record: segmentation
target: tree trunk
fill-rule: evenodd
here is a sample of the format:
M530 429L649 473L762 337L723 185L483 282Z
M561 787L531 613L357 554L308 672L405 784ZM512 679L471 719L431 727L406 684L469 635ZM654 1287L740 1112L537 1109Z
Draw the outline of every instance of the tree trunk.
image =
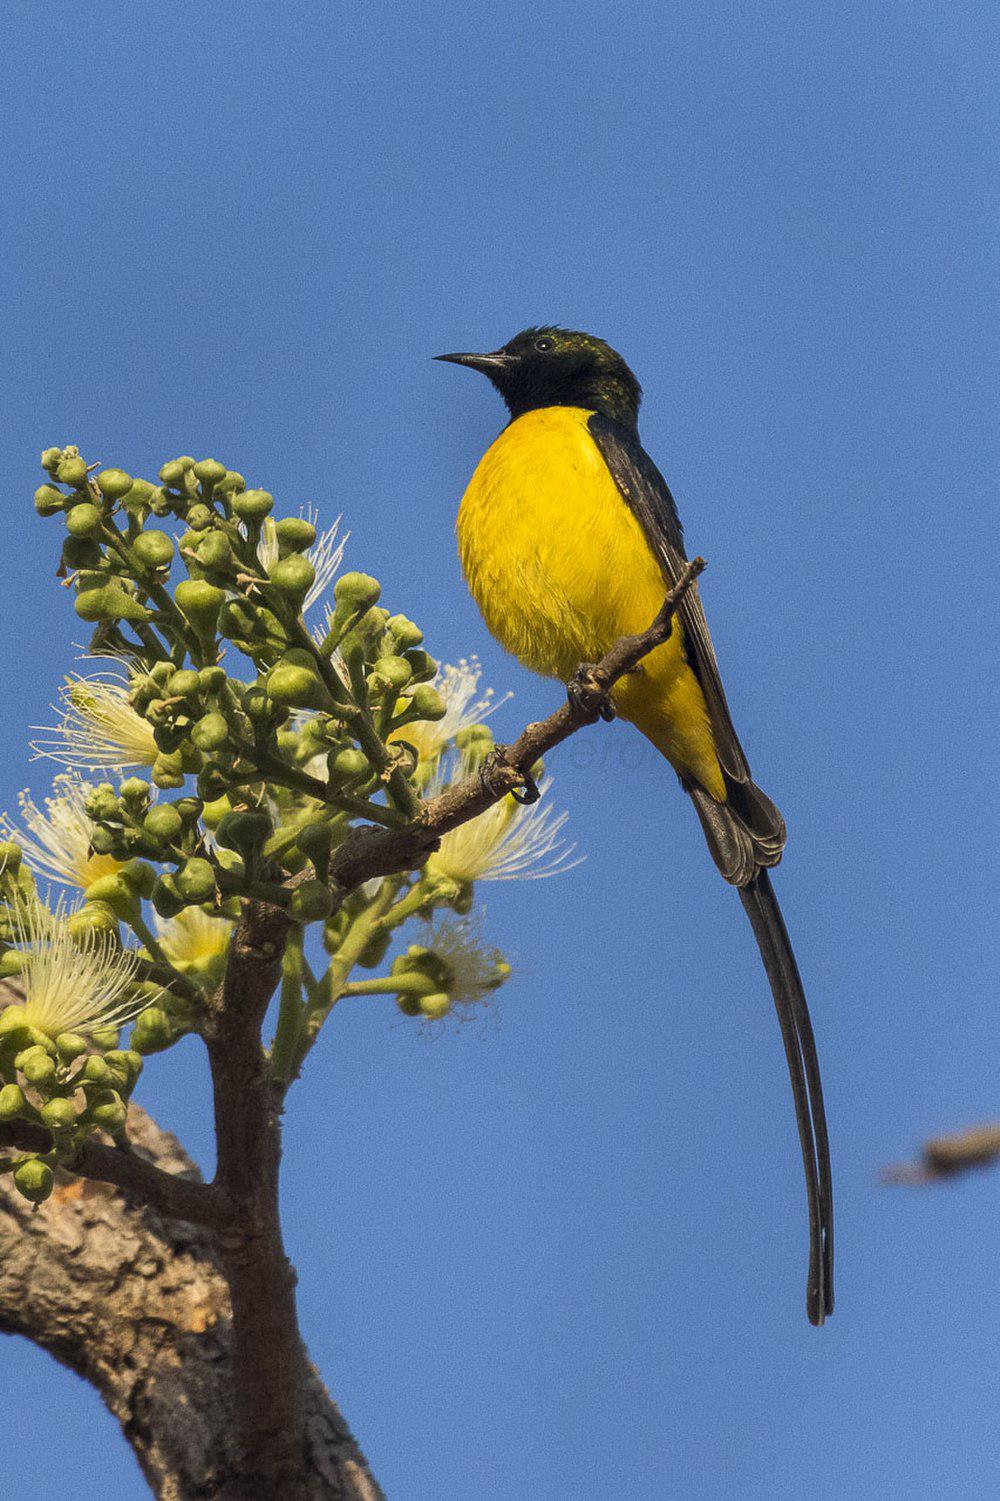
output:
M35 1210L0 1176L0 1330L28 1337L92 1384L119 1422L155 1495L167 1501L255 1501L253 1489L239 1474L234 1413L229 1291L208 1231L127 1203L123 1192L100 1183L63 1175L50 1200ZM312 1501L381 1501L383 1496L335 1404L303 1353L308 1478L302 1495ZM131 1107L129 1129L134 1148L166 1171L197 1177L197 1170L173 1138L136 1107Z

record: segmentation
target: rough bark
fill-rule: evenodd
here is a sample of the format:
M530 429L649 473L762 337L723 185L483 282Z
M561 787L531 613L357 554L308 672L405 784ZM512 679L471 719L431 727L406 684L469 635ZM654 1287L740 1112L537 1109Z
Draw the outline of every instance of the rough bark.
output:
M30 1338L93 1385L119 1422L155 1495L166 1501L257 1501L240 1467L233 1395L230 1301L226 1281L208 1231L127 1202L121 1189L66 1175L46 1204L35 1210L0 1176L0 1330ZM301 1374L306 1399L307 1501L381 1501L382 1495L337 1408L303 1353ZM175 1140L135 1106L130 1113L130 1132L138 1152L165 1171L196 1179L197 1171Z

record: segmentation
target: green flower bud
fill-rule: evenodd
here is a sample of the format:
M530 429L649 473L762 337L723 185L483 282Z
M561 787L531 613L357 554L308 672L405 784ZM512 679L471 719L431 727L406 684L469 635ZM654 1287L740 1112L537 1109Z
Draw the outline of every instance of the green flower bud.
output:
M175 552L174 541L167 533L154 529L141 532L132 545L134 553L145 566L157 569L166 567L172 562Z
M412 666L403 656L389 655L379 659L375 665L375 672L389 684L391 688L398 690L403 688L412 679Z
M15 1185L24 1198L34 1204L41 1204L50 1196L53 1185L53 1173L49 1166L37 1158L29 1158L22 1162L14 1172L13 1179Z
M133 1088L143 1068L143 1058L137 1051L130 1049L112 1049L105 1054L105 1062L111 1070L121 1073L129 1090Z
M120 797L132 808L141 807L147 802L150 796L150 789L148 783L139 777L129 777L122 781L119 788ZM169 667L169 664L156 664L160 667Z
M140 859L131 859L122 867L120 874L132 890L145 899L149 899L157 877L155 869L145 861Z
M349 747L332 755L330 769L331 774L335 779L352 780L370 772L371 768L367 758L362 751L353 747Z
M200 533L212 526L215 520L215 514L211 508L202 503L196 503L190 507L186 514L186 518L189 528L196 533Z
M218 625L220 634L231 639L249 639L258 633L258 610L247 601L242 599L228 599L220 614Z
M31 1030L26 1020L23 1007L15 1004L5 1007L0 1013L0 1047L6 1051L18 1053L30 1046Z
M200 684L198 672L188 669L181 669L173 673L167 682L166 690L170 697L194 698L199 694Z
M213 459L207 459L196 463L193 467L193 473L206 489L210 490L217 486L226 476L228 471L225 466Z
M83 1036L69 1032L59 1033L55 1040L55 1045L60 1058L64 1063L70 1063L88 1052L88 1042Z
M80 589L74 603L75 610L79 617L89 622L124 620L135 623L149 621L152 613L120 585L103 581L97 587L92 584Z
M163 492L157 492L150 483L140 478L135 478L128 492L122 499L123 508L131 514L138 515L149 509L156 495Z
M315 542L317 533L314 525L301 517L286 517L276 521L275 530L281 554L304 552Z
M90 1055L87 1059L79 1077L85 1084L106 1087L112 1079L112 1072L102 1056Z
M62 449L51 447L42 452L40 462L43 469L50 473L55 473L62 458Z
M223 746L229 738L229 726L224 716L217 712L210 712L197 721L190 732L192 743L202 752L210 752Z
M118 920L111 908L103 902L86 901L82 907L68 916L67 927L70 934L76 941L80 941L92 933L116 934L118 930Z
M21 1088L16 1084L9 1084L0 1088L0 1121L9 1121L16 1118L24 1112L27 1106L27 1100Z
M56 476L60 483L66 484L78 489L85 485L87 478L87 467L85 461L77 455L62 458L56 469Z
M223 668L219 666L210 666L200 670L198 674L199 682L202 692L209 695L218 694L223 688L226 681L226 674Z
M423 633L416 624L403 615L398 614L391 617L386 623L386 628L393 638L398 650L419 646L423 639Z
M214 800L219 800L226 791L230 781L225 773L217 766L208 765L198 774L197 783L198 796L205 800L207 807Z
M358 961L361 967L370 969L381 963L388 949L391 939L391 933L387 930L376 933L365 945L359 956Z
M396 1005L403 1014L410 1017L420 1016L422 1012L420 998L410 994L401 994L396 997Z
M211 830L215 830L226 814L233 811L231 802L227 795L223 795L205 802L202 811L202 819L206 827Z
M317 869L326 872L332 846L333 831L328 821L318 820L304 825L298 832L297 841L300 850L316 865Z
M411 717L426 721L442 720L447 711L447 706L441 695L428 684L424 683L416 685L409 697L408 713Z
M102 561L102 552L98 543L92 539L67 536L63 544L61 559L63 568L69 572L80 570L92 571L98 568Z
M315 568L307 557L299 553L293 553L273 564L269 571L270 581L296 609L300 609L308 592L315 580Z
M426 652L419 648L406 649L404 654L411 667L414 680L419 681L428 681L434 678L438 669L438 662Z
M137 902L136 892L120 872L99 877L88 886L85 892L86 902L102 902L120 918L126 920L135 913Z
M211 531L204 537L197 550L197 558L202 567L211 571L227 571L234 565L234 554L228 537L222 531Z
M203 903L215 897L216 881L214 868L210 862L200 857L191 857L178 871L174 878L177 890L189 903Z
M356 610L369 608L377 603L381 593L381 586L377 580L360 572L349 572L342 575L334 584L334 596L337 603L342 603Z
M115 796L113 786L106 782L100 784L89 793L85 800L85 807L88 814L92 819L108 820L120 817L122 812L122 805L120 799Z
M305 923L324 919L330 915L333 907L333 899L329 890L319 881L310 880L297 887L292 894L290 909L292 917L298 922Z
M174 877L171 873L160 874L154 887L151 899L154 909L160 916L168 919L174 917L189 903L181 896Z
M185 467L181 461L175 460L164 464L159 471L159 477L163 485L175 490L185 490Z
M120 1132L125 1126L127 1118L127 1109L117 1091L109 1089L100 1093L90 1110L90 1116L94 1123L113 1134Z
M24 956L20 951L13 949L7 949L0 957L0 977L10 978L20 974L24 966Z
M49 516L63 509L66 499L62 492L50 485L42 485L34 492L34 506L37 513L41 516Z
M162 753L157 756L151 769L152 780L155 786L162 790L167 790L184 786L185 776L182 758L180 753Z
M292 664L282 661L268 673L266 683L268 695L275 703L293 708L319 708L327 699L322 682L311 668Z
M67 529L71 536L82 538L93 538L100 530L102 518L101 513L96 506L89 502L82 502L71 507L66 514L66 523Z
M142 827L155 844L162 846L172 844L182 834L183 822L177 810L169 803L152 805L144 819Z
M194 580L181 580L175 591L175 603L202 641L210 638L214 633L220 610L225 598L223 591L204 581Z
M164 517L170 514L173 508L173 500L169 491L165 489L154 489L148 500L149 507L152 513L158 517Z
M132 1037L132 1049L141 1055L150 1055L169 1047L176 1037L176 1030L167 1013L160 1006L151 1006L139 1014L134 1027Z
M233 513L239 518L249 521L262 521L272 510L274 503L273 496L266 491L253 489L244 491L234 495L232 501Z
M202 800L196 797L186 797L177 800L174 804L186 827L195 823L201 815L204 806Z
M119 1039L119 1031L117 1027L110 1026L92 1030L91 1037L94 1045L104 1050L116 1047Z
M248 860L259 850L274 830L268 813L248 810L239 810L226 814L216 828L216 841L222 847L236 852Z
M437 1020L446 1016L451 1009L451 1001L448 995L443 993L436 993L419 998L419 1011L429 1019Z
M16 1062L27 1081L36 1086L48 1085L56 1078L56 1063L42 1047L29 1049L27 1055L19 1054Z
M246 483L244 477L236 471L227 470L223 478L217 483L216 488L223 493L232 493L246 490Z
M65 1131L74 1128L77 1122L77 1113L70 1099L56 1098L46 1102L40 1109L40 1116L43 1125L53 1132Z
M27 1025L24 1007L16 1002L0 1008L0 1040L4 1039L7 1035L14 1032Z
M113 500L121 499L131 490L133 483L132 477L120 469L111 468L101 471L97 476L97 485L103 495Z

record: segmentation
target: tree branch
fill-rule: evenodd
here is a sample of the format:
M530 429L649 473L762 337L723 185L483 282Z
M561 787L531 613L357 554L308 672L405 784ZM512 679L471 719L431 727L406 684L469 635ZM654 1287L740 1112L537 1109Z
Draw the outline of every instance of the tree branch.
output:
M59 1174L53 1196L36 1210L21 1197L7 1176L0 1179L0 1332L25 1336L93 1385L122 1427L154 1495L165 1501L257 1497L244 1483L234 1419L234 1351L229 1293L211 1233L130 1203L119 1189ZM302 1356L307 1501L382 1501L382 1496L341 1415L306 1358ZM172 1181L194 1182L197 1170L174 1140L134 1105L129 1112L129 1128L136 1152ZM87 1490L85 1464L76 1479Z
M266 1501L294 1501L308 1494L305 1359L297 1318L294 1271L284 1251L279 1210L281 1088L271 1077L261 1038L261 1026L278 978L290 921L283 911L251 899L242 903L242 915L231 940L225 978L212 999L206 1040L213 1084L217 1154L216 1186L235 1207L230 1223L216 1239L232 1302L233 1402L241 1455L241 1482L247 1495Z
M231 1221L233 1207L229 1196L221 1187L170 1174L135 1153L88 1139L66 1169L81 1177L119 1187L133 1199L150 1206L162 1215L210 1228L221 1229ZM51 1135L43 1126L21 1121L0 1124L0 1147L32 1152L49 1152L53 1144Z

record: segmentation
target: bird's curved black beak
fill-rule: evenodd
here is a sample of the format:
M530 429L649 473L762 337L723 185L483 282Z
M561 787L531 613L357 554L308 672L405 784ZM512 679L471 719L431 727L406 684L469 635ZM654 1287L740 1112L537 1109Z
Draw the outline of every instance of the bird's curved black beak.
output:
M462 365L488 375L494 374L508 367L511 363L511 356L503 350L485 353L450 353L434 356L436 360Z

